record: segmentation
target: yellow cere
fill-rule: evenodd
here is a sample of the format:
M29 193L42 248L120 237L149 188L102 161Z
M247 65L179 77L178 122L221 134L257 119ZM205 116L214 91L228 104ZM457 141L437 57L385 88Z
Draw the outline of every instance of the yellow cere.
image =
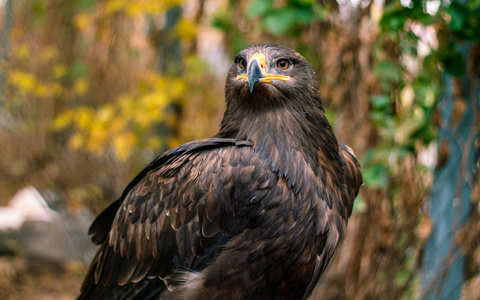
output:
M263 73L265 72L266 64L266 60L265 56L261 53L255 53L251 58L248 64L248 69L250 66L251 62L253 62L253 60L257 60Z

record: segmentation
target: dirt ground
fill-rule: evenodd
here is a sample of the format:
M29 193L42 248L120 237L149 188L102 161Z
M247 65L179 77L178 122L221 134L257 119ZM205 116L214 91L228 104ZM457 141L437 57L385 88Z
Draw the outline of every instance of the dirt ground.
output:
M82 280L87 268L81 263L77 262L73 262L65 266L57 263L39 262L32 262L20 257L8 256L0 256L0 299L5 300L51 300L73 300L78 296ZM480 276L471 279L464 285L461 298L462 300L479 299L478 294L480 287ZM318 294L314 294L309 299L322 299Z
M54 263L28 261L21 257L2 256L0 259L0 299L11 300L22 300L29 299L48 300L52 299L61 300L66 300L75 299L78 295L83 277L86 271L84 266L80 263L71 263L65 266Z

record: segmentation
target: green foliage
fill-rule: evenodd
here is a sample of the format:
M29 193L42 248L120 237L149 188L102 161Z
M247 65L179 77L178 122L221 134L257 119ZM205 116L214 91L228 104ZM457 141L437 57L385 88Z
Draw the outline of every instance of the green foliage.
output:
M442 65L446 72L454 76L462 76L466 74L466 63L462 55L459 51L455 49L454 43L449 43L449 44L441 48L436 51L436 59L443 64Z
M75 79L82 78L86 78L90 77L89 72L88 66L82 61L80 60L75 60L72 65L69 72L71 78Z
M247 18L260 18L263 28L267 31L275 35L281 35L289 32L292 33L297 29L307 26L315 19L319 19L323 18L322 7L313 1L290 0L281 6L276 5L273 0L251 0L248 4L246 11Z
M384 12L379 22L380 27L384 33L397 33L405 28L405 24L409 21L414 20L426 25L432 24L434 22L435 18L425 12L425 2L417 0L416 1L412 1L413 3L412 7L406 7L402 6L399 2L393 1L391 5Z
M43 1L39 0L36 0L32 2L31 6L31 10L33 14L33 20L36 26L40 26L44 21L47 16L47 13L45 5Z
M246 9L246 15L249 17L258 17L262 16L266 14L271 10L272 10L274 5L274 1L272 0L250 0Z
M383 95L376 95L371 98L372 107L372 111L370 116L373 122L373 125L378 128L387 128L392 121L391 114L391 101L389 96Z
M436 133L435 128L431 121L435 112L440 83L440 74L444 71L454 76L463 76L466 72L466 63L458 49L458 41L476 41L479 37L480 24L479 3L453 1L449 6L441 5L436 15L431 15L426 12L426 4L423 0L412 1L411 7L405 7L394 1L384 12L379 22L380 27L384 35L378 42L377 55L385 58L378 61L373 70L380 83L384 94L372 96L371 100L372 110L370 115L373 125L378 131L382 141L371 149L364 160L364 170L365 182L374 187L387 187L387 181L383 180L396 172L396 162L409 153L415 153L417 147L421 145L427 145L434 140ZM439 29L439 44L437 48L431 47L428 55L424 57L419 57L417 51L419 43L426 38L418 35L412 28L419 26L433 26ZM393 59L386 57L382 49L383 43L393 43L398 47L398 55ZM421 68L411 75L407 66L401 62L402 57L417 61Z
M81 10L89 10L93 8L94 8L96 1L94 0L79 0L78 5Z
M465 1L465 4L458 1L453 1L449 6L445 8L445 12L450 16L450 21L448 24L449 31L457 38L468 41L476 42L480 41L480 1Z
M388 175L386 166L384 164L378 163L373 164L369 165L366 162L367 167L362 170L363 177L364 183L368 186L372 188L386 188L388 185Z
M434 50L432 56L444 69L448 73L454 76L461 76L465 74L466 70L466 63L461 55L455 47L457 41L467 41L476 42L480 41L480 1L454 1L446 6L441 6L436 14L432 16L425 12L425 3L422 1L413 1L412 8L404 7L397 3L392 5L389 9L385 11L379 23L383 32L395 36L403 33L412 34L411 28L406 27L407 22L418 22L424 25L434 25L440 28L440 38L443 32L444 36L440 42L442 43L436 51Z
M263 24L267 30L276 35L280 35L284 33L294 26L296 22L295 15L291 13L288 9L278 9L268 13L263 20Z
M379 24L381 28L384 32L395 32L401 29L403 29L408 18L409 12L410 11L406 9L402 7L402 8L391 9L391 10L384 12L381 19Z
M243 37L243 35L238 27L235 23L234 16L235 11L231 9L227 9L218 12L213 15L211 26L222 31L226 34L228 40L228 44L231 48L233 54L239 51L249 45L248 41Z
M401 67L397 63L388 60L384 60L379 62L375 67L373 71L377 75L381 82L383 89L387 92L391 92L394 85L401 84L403 71Z

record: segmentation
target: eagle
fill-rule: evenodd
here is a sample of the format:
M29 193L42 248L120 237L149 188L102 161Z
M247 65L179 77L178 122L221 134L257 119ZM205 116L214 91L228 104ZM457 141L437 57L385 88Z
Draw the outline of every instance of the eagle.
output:
M353 152L348 146L339 144L325 115L314 71L305 58L294 50L281 45L259 44L241 50L235 57L227 75L225 90L226 107L219 131L215 136L190 142L169 150L155 159L128 184L121 196L96 218L89 229L93 242L100 245L83 282L79 299L305 299L310 295L345 234L347 222L362 181L360 166Z

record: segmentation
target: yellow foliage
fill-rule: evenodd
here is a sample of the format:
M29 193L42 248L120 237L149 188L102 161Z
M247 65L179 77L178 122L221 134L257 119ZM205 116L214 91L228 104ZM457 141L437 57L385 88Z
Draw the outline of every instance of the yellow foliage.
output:
M40 84L35 87L35 94L39 96L41 98L45 98L49 96L50 94L50 89L49 91L48 86L41 84Z
M107 13L116 13L122 11L127 13L130 15L136 15L146 13L153 14L157 14L161 12L165 11L174 6L180 4L184 2L184 0L165 0L161 1L155 0L139 0L135 1L123 0L107 0L105 7Z
M96 154L100 154L104 151L105 145L107 145L108 140L110 133L108 129L105 125L98 122L93 121L90 127L89 131L90 135L86 142L86 146L88 150Z
M15 70L10 72L8 78L10 83L19 89L24 92L32 92L37 84L37 81L34 75L24 72Z
M160 4L159 2L155 3L148 1L142 2L144 1L141 2L135 2L129 3L126 7L126 12L131 15L136 15L147 12L156 12L160 11Z
M57 96L62 92L62 88L60 84L56 82L49 84L44 84L37 82L37 84L34 91L37 96L41 98L47 98Z
M73 88L75 93L80 96L84 94L87 90L89 85L88 81L85 79L77 79L74 83L74 84Z
M170 147L174 148L175 147L180 146L182 144L180 140L179 139L175 137L171 137L169 140L169 143Z
M138 142L142 141L141 147L149 147L153 149L159 149L166 140L156 136L157 132L152 129L162 123L170 124L174 118L168 112L168 108L172 103L180 100L188 89L183 79L172 77L162 77L154 74L150 74L145 77L145 81L140 83L140 87L137 94L120 96L115 103L110 103L96 109L89 107L81 107L61 114L54 120L54 129L61 130L69 126L73 127L76 131L70 141L70 147L76 149L83 148L92 153L99 155L111 151L120 160L127 160L136 147ZM80 84L89 85L86 81L77 80L74 85Z
M147 146L153 149L158 149L162 146L162 142L163 143L161 138L154 136L156 137L149 138L147 142Z
M121 111L127 112L133 110L135 107L135 100L127 96L121 96L118 101L119 109L121 109Z
M54 120L53 125L53 129L58 130L62 130L64 129L73 123L73 121L74 111L70 110L68 110L58 115Z
M136 145L137 139L135 135L129 132L122 134L115 137L113 141L114 148L116 156L122 161L125 161L129 156L131 152L135 146Z
M125 121L117 117L114 117L109 124L109 129L110 127L111 131L115 133L124 131L126 126L127 126L127 122L123 122Z
M81 107L83 108L79 108L74 117L75 121L75 122L79 128L79 129L88 130L90 129L90 126L94 120L93 112L91 108L85 107Z
M57 82L49 83L43 83L38 80L33 74L17 70L10 71L8 79L10 84L17 88L21 93L32 93L36 96L40 98L46 98L50 97L57 96L62 93L62 89L61 85Z
M182 40L192 40L196 37L197 33L197 26L192 22L185 19L181 19L178 23L176 29L178 37Z
M30 57L30 51L28 47L29 46L24 45L20 45L17 50L16 52L16 56L21 60Z
M78 14L77 14L74 19L74 23L76 27L80 30L82 30L86 28L90 23L90 18L88 13L83 12Z
M127 5L127 1L117 0L110 0L106 2L106 6L105 7L108 13L114 13L120 11Z
M65 66L61 64L58 64L53 67L53 76L58 79L63 77L67 74L67 70Z
M96 120L99 122L104 123L108 123L114 116L114 107L111 105L105 105L104 107L100 108L96 114Z
M143 96L140 100L140 101L143 106L142 108L146 111L153 110L162 110L166 108L170 101L169 100L165 94L160 92L154 92Z
M74 149L78 149L81 148L84 142L84 140L80 133L75 133L69 140L69 146Z

